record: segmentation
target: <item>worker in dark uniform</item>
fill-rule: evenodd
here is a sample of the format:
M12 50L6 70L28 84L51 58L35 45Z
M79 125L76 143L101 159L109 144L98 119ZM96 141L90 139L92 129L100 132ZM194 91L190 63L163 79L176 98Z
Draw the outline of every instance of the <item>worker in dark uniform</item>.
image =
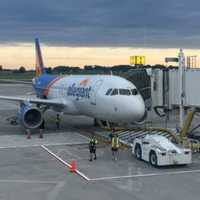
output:
M117 134L115 134L112 138L111 145L112 155L114 160L117 160L117 158L119 147L119 139Z
M93 156L94 156L94 160L98 159L97 158L96 153L96 146L98 142L94 135L92 135L91 139L90 137L89 146L90 157L89 161L92 161L93 160Z
M44 118L39 128L39 138L43 138L43 134L45 127L45 121Z
M112 130L110 134L109 135L110 141L112 141L112 137L113 138L115 133L115 129L113 127Z
M56 126L59 131L60 127L60 123L61 119L60 121L60 115L58 113L56 116Z

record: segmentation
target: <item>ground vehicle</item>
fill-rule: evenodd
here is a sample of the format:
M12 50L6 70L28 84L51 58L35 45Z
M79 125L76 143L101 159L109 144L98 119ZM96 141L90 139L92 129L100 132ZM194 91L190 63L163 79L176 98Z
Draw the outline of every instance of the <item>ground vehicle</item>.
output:
M190 149L181 148L172 143L170 140L163 136L159 135L147 135L142 138L138 138L134 140L132 148L132 152L136 157L136 158L144 160L151 163L154 167L155 166L176 165L189 164L192 162L192 158L191 151Z

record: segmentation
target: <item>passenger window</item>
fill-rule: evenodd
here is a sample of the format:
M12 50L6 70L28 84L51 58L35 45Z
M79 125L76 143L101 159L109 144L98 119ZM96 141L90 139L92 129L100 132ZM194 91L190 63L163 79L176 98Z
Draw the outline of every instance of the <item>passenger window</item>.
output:
M110 95L110 94L112 90L111 88L107 90L106 95Z
M112 94L111 92L112 97L114 95L118 95L118 89L113 89Z
M137 89L133 89L131 90L132 94L133 95L137 95L138 93Z
M131 95L130 90L126 89L119 89L119 94L122 95Z

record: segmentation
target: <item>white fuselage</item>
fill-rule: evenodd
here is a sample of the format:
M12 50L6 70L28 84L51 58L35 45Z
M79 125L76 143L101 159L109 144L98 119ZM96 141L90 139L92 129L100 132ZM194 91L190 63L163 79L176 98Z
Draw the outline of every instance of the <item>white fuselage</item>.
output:
M144 102L141 96L137 91L135 85L125 79L117 76L107 75L70 75L68 76L58 77L54 83L48 88L48 92L47 99L61 99L64 105L66 105L62 111L67 114L80 115L84 115L88 116L102 120L107 120L111 122L118 122L127 123L137 121L141 119L144 115L145 111L145 107ZM109 89L111 93L106 95ZM133 93L130 93L132 89Z

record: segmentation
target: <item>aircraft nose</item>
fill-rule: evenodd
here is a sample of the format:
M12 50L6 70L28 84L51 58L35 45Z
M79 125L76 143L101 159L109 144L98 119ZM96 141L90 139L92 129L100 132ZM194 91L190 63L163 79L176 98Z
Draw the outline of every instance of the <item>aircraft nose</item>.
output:
M145 105L143 100L139 101L138 101L134 104L137 106L134 106L133 111L134 119L135 121L139 121L144 117L145 113Z
M133 117L135 121L137 121L143 118L143 117L145 113L145 107L143 99L135 99L131 110L132 110Z
M144 102L142 98L133 98L135 99L131 99L131 101L124 106L124 111L126 114L126 120L132 122L140 121L143 118L145 114L145 106Z
M142 97L138 95L137 97L135 96L125 96L125 98L120 98L120 102L118 98L117 100L119 101L112 102L112 105L114 105L113 110L113 115L110 117L113 118L109 121L124 123L130 123L143 121L146 111L145 110L145 106L144 101Z

